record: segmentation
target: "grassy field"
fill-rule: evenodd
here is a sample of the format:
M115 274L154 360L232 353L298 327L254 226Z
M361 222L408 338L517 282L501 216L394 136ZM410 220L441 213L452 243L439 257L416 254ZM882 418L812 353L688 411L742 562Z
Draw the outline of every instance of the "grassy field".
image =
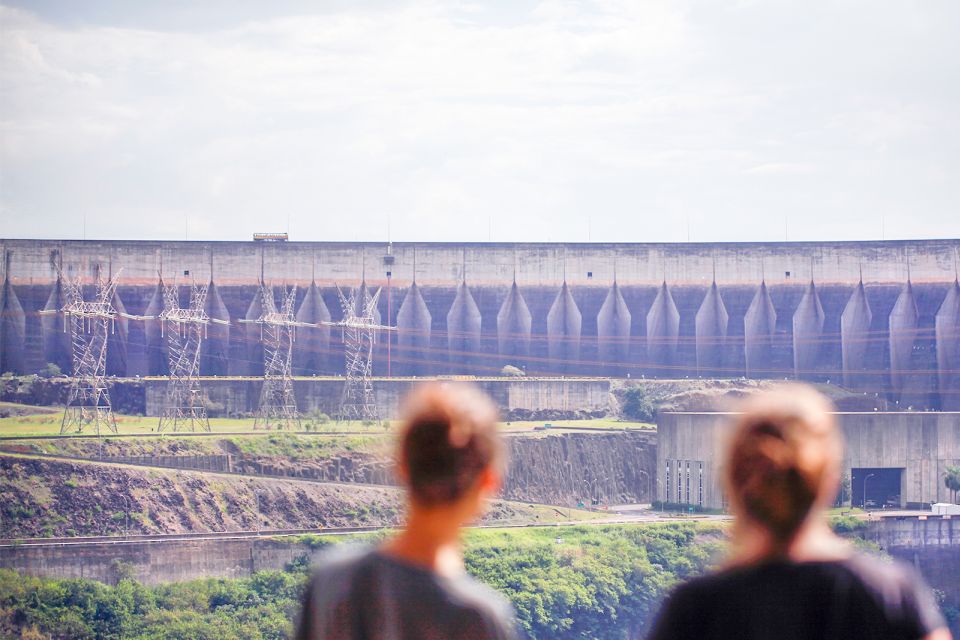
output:
M59 435L63 409L55 407L39 407L9 403L0 403L0 415L9 416L0 418L0 436L36 436ZM625 422L603 418L586 420L518 421L500 423L505 431L535 431L549 424L549 430L578 429L624 429L653 430L655 425L638 422ZM312 433L328 433L349 432L368 433L372 435L388 433L395 426L395 422L389 424L352 421L338 422L331 420L321 422L308 416L303 418L301 425ZM158 417L131 416L117 414L116 418L118 433L122 435L148 435L157 433ZM254 432L254 418L210 418L212 433ZM93 433L90 427L83 433Z

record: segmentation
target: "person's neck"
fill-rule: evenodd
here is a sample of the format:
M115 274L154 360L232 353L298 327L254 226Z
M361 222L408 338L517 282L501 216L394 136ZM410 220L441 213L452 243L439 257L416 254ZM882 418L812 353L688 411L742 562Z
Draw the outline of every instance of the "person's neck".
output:
M793 562L807 562L841 560L848 558L852 552L849 544L833 532L823 518L818 517L811 519L804 524L785 550L779 550L776 541L767 529L755 524L747 523L739 525L733 536L733 552L731 556L731 564L737 566L751 565L774 559L780 559Z
M407 521L402 531L382 545L382 550L389 555L415 565L423 567L442 575L455 575L463 572L463 561L460 543L460 526L462 522L455 508L447 507L438 507L426 508L413 505L410 509Z

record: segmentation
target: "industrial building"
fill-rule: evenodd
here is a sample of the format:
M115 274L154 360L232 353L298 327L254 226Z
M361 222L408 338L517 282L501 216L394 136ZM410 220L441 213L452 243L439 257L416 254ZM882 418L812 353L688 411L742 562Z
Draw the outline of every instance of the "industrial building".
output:
M930 504L950 500L950 493L942 481L947 466L960 465L960 412L851 412L836 414L845 442L843 474L849 484L848 504L873 508L928 508ZM721 509L726 507L719 476L726 438L730 432L735 414L719 412L664 412L658 416L657 483L658 500L708 509Z

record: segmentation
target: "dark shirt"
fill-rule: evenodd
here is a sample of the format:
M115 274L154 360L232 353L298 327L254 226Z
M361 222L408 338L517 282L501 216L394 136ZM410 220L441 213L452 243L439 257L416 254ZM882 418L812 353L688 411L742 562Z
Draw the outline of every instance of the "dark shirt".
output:
M511 640L515 638L513 609L502 596L467 575L454 578L442 576L375 551L360 549L339 549L325 555L308 585L296 638L302 640L436 640L444 639Z
M945 625L932 594L915 572L906 565L858 555L843 561L791 563L773 562L756 566L732 569L694 580L677 588L665 604L650 636L650 640L681 639L707 640L724 638L797 640L830 639L918 639Z

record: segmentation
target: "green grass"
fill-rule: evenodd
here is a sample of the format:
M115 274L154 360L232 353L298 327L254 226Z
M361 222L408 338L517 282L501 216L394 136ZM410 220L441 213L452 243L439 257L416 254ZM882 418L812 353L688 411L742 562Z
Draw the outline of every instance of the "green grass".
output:
M60 429L63 409L55 407L35 407L10 403L0 403L0 409L6 406L11 414L24 413L0 419L0 436L43 436L60 434ZM649 423L621 421L605 418L583 420L527 421L514 421L500 423L502 429L512 431L532 431L546 424L552 425L547 431L569 429L615 429L654 430L655 426ZM388 429L379 424L373 424L356 421L337 422L332 420L321 424L305 415L302 425L311 424L311 433L327 433L350 432L368 433L372 436L390 433L397 427L397 421L393 421ZM158 418L149 416L134 416L117 414L116 418L119 435L148 435L157 433ZM275 429L254 431L254 418L210 418L212 433L279 432ZM89 426L83 433L94 433ZM170 436L174 432L166 431Z
M62 415L62 409L55 409L52 414L49 407L35 407L41 411L45 410L48 412L0 418L0 436L43 436L60 434ZM159 418L148 416L133 416L116 414L118 433L122 435L149 435L157 432ZM312 429L314 433L363 432L373 435L390 432L379 425L364 424L358 421L353 421L338 423L332 421ZM254 430L254 418L210 418L211 433L226 433L247 432L260 433L267 430ZM82 433L93 433L92 428L88 427ZM167 435L174 433L166 430ZM279 431L271 428L271 432Z

